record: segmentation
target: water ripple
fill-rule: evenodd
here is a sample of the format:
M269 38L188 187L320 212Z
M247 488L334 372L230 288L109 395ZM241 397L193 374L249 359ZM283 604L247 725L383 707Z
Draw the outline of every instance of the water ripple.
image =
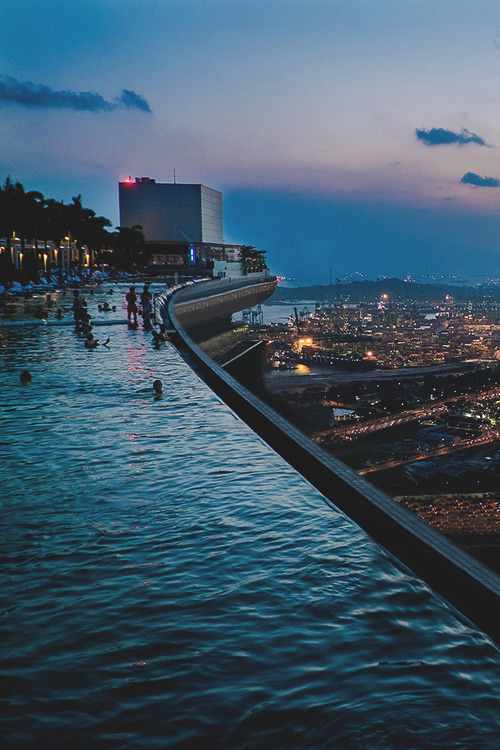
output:
M3 378L0 454L2 458L0 556L3 574L1 617L3 695L1 729L6 748L205 748L361 748L370 750L408 748L498 749L500 661L498 647L455 615L425 584L394 564L363 532L336 510L259 440L202 384L169 346L155 351L146 335L113 327L110 351L96 350L90 358L73 330L45 328L0 330ZM19 370L28 365L34 379L30 387L19 386ZM155 402L150 384L158 376L164 383L163 398Z

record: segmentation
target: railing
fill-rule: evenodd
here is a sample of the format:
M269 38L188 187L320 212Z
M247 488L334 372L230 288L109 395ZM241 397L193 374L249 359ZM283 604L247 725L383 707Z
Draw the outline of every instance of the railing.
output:
M498 575L455 545L340 461L325 452L269 406L240 384L201 350L181 326L176 316L174 303L175 291L163 299L163 314L167 313L173 343L190 365L227 404L234 411L280 455L322 493L329 502L341 510L381 544L401 563L427 582L466 618L500 643L500 621L496 614L500 601L500 579Z

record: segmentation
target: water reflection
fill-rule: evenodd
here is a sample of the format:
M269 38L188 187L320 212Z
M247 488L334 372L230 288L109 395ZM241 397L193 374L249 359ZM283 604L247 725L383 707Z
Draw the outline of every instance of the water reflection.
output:
M110 349L97 348L90 357L72 328L0 329L3 387L0 392L1 428L0 433L2 526L0 543L3 578L2 655L0 661L8 702L4 704L3 737L7 747L97 747L108 748L223 747L351 748L474 747L497 750L500 726L499 651L489 640L460 620L423 584L397 567L383 552L274 454L199 381L168 343L156 351L148 333L110 326ZM21 387L18 372L27 367L34 376L30 387ZM163 381L163 399L155 401L152 384L157 377Z

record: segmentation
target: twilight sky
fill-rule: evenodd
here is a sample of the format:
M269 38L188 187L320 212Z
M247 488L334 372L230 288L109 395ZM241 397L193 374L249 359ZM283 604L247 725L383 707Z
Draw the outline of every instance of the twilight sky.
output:
M178 182L200 182L224 192L225 241L253 244L267 251L272 271L304 282L327 283L330 267L334 277L356 272L372 275L458 274L473 279L500 275L500 4L495 0L205 0L18 0L0 5L0 180L10 177L49 196L67 201L80 192L85 204L118 225L118 182L129 175L154 177L159 183L172 181L174 167Z

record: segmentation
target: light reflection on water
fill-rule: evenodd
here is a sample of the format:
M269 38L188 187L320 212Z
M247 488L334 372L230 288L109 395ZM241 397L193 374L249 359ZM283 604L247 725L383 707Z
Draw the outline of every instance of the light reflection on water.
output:
M252 434L184 364L169 344L156 351L145 333L116 326L98 332L111 337L110 347L88 352L71 328L0 329L0 359L3 377L0 432L2 525L0 544L3 577L1 631L4 704L2 730L5 747L106 748L224 747L235 748L498 748L500 659L498 649L486 638L458 620L426 586L397 568L385 554ZM19 371L27 367L34 377L31 386L20 386ZM155 401L151 382L162 379L164 395Z

